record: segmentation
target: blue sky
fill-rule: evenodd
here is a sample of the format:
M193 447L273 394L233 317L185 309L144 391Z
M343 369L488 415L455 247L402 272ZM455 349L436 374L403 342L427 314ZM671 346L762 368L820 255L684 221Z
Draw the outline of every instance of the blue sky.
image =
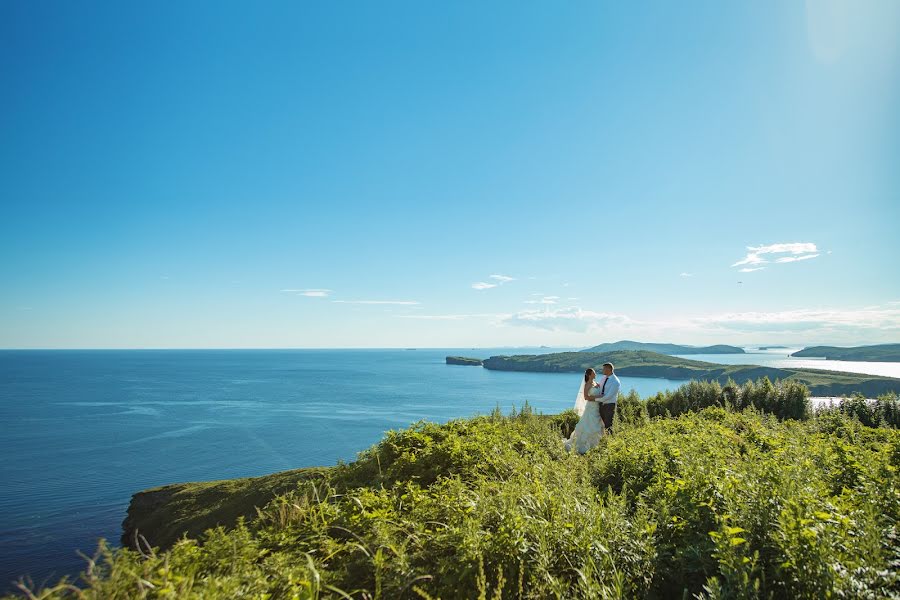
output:
M769 2L530 3L312 2L227 3L3 2L0 6L0 290L0 347L444 347L523 345L588 345L622 338L691 343L863 343L900 341L900 240L900 2Z

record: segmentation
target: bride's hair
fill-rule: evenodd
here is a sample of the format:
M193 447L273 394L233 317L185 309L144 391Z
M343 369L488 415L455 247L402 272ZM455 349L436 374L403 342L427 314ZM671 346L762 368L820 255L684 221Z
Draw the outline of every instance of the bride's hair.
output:
M585 372L584 377L584 381L587 382L591 376L596 376L596 371L592 368L588 368Z

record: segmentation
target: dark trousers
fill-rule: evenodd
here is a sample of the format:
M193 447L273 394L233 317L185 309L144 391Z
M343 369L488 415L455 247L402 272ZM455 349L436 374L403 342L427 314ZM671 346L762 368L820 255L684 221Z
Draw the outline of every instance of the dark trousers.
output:
M606 433L612 433L613 423L616 407L616 403L602 403L599 408L600 416L606 429Z

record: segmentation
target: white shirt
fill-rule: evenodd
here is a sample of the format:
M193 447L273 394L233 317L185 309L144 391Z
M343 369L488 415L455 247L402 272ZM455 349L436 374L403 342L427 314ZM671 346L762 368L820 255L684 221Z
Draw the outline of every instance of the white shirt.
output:
M597 397L597 401L603 403L615 403L620 389L620 381L614 372L613 374L601 381L600 386L604 393L602 396ZM603 387L605 380L605 388Z

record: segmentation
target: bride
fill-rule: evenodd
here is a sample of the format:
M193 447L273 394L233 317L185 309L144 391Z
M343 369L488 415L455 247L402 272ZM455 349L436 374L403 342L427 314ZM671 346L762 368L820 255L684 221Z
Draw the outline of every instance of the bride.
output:
M583 382L579 389L574 410L579 414L580 418L572 434L565 442L565 449L570 450L573 446L579 454L583 454L598 444L601 438L605 433L605 429L599 413L599 403L594 400L601 395L598 393L594 394L594 388L601 387L595 382L596 372L591 367L585 371Z

